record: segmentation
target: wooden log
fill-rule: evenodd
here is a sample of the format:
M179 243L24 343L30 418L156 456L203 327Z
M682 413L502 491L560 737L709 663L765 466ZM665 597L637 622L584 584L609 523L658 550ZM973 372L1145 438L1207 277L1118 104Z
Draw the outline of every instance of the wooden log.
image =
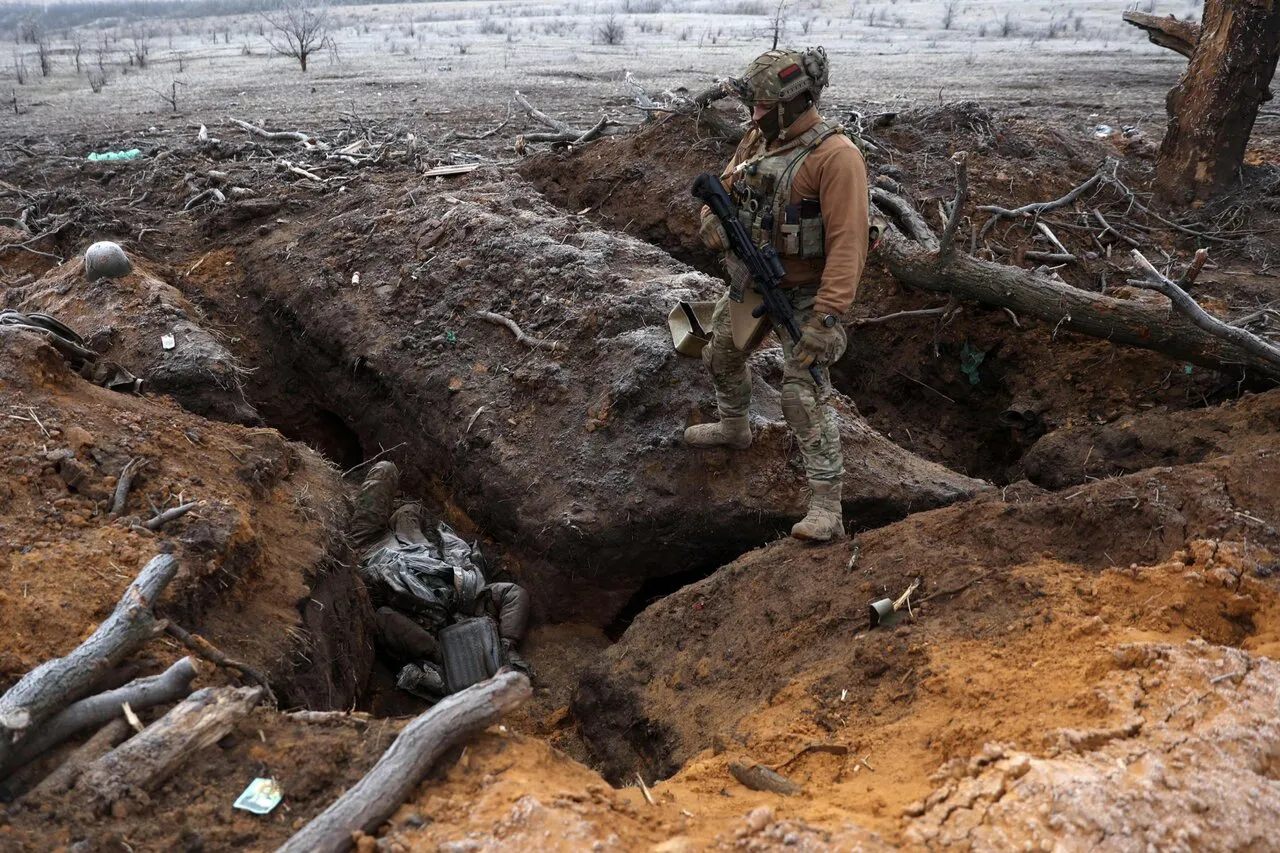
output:
M1193 55L1199 40L1201 28L1199 22L1179 20L1171 15L1164 17L1136 11L1123 12L1123 21L1145 31L1150 41L1155 44L1175 51L1189 58Z
M170 554L161 554L150 560L133 583L128 587L112 613L87 640L65 657L47 661L26 675L0 698L0 765L5 765L18 737L85 695L102 672L113 667L144 642L155 634L159 625L151 610L153 604L177 572L177 560Z
M190 756L222 739L251 711L265 692L261 687L243 688L203 688L193 694L139 734L87 767L77 784L77 789L89 792L99 807L107 807L120 799L131 789L152 790L176 771Z
M351 848L353 831L360 830L371 834L403 803L440 755L472 735L495 723L504 714L529 699L533 692L528 678L521 673L506 671L446 698L418 717L403 730L375 765L360 781L281 846L276 853L343 853Z
M1225 338L1204 330L1182 315L1154 305L1118 299L1074 287L1037 273L957 254L943 268L938 265L938 241L927 234L923 244L909 239L892 224L886 231L876 255L896 278L908 285L1014 311L1020 317L1031 316L1060 328L1162 353L1169 357L1236 375L1244 368L1266 377L1280 378L1280 369L1272 361ZM914 209L899 196L890 204L880 204L880 190L872 192L877 205L889 212ZM913 229L919 227L919 215L907 217Z
M24 796L25 801L37 802L65 792L73 786L87 767L108 753L129 737L134 731L124 717L120 716L103 727L73 752L51 773Z
M190 693L192 681L198 673L194 657L184 657L160 674L134 680L118 688L98 694L74 703L41 725L18 743L5 765L0 767L0 778L21 767L55 746L86 729L99 727L120 716L123 704L127 702L134 711L141 710L183 698Z

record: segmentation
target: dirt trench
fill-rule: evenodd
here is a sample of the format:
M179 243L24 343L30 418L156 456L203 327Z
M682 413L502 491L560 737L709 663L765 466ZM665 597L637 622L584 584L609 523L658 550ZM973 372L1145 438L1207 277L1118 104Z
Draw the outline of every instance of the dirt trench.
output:
M1279 636L1274 391L1219 407L1218 381L1160 360L970 306L944 328L910 322L859 327L837 375L854 539L815 549L779 537L802 506L799 465L776 406L777 352L758 355L753 458L682 452L678 430L711 414L702 364L674 357L660 321L672 299L716 293L681 186L727 153L673 121L640 135L526 160L523 180L493 168L407 192L402 175L375 175L315 211L288 192L203 218L196 253L149 265L107 307L145 321L101 340L112 352L153 359L155 333L183 319L205 334L187 405L226 421L251 413L329 460L264 431L200 420L154 396L109 417L117 401L61 373L47 353L22 356L44 370L23 395L101 482L133 451L166 458L163 495L194 488L243 489L220 532L192 524L190 584L179 584L172 611L246 659L270 664L292 707L360 707L393 716L417 712L371 659L366 602L341 544L342 496L372 457L395 459L412 496L486 547L505 575L533 588L541 616L525 647L539 674L534 703L440 767L380 832L379 844L414 849L528 849L554 839L564 849L892 849L903 843L929 848L1003 849L1123 838L1131 814L1149 843L1172 849L1206 838L1245 843L1272 831L1277 736L1272 715ZM62 800L5 817L0 829L32 851L91 837L109 850L115 836L137 849L270 849L365 771L402 724L391 718L315 728L262 710L208 757L106 821ZM54 560L108 552L107 577L143 552L110 524L93 533L90 494L64 496L67 475L36 453L33 422L15 421L28 465L6 498L19 516L43 501L54 506L24 563L30 583ZM3 671L16 675L47 653L49 614L69 609L87 626L125 579L93 584L92 613L77 610L59 573L7 600L28 622ZM228 807L247 770L283 779L291 810L256 822ZM856 312L871 315L927 306L872 265ZM743 788L728 771L730 760L764 761L804 788L794 799ZM897 594L915 577L923 582L906 625L867 631L867 601ZM70 311L70 273L12 291L24 304ZM565 350L526 346L474 313L497 311ZM1026 160L1017 128L1003 128L994 154ZM1227 809L1205 808L1241 779L1255 793ZM1031 201L1051 184L1027 179L1017 189ZM1080 797L1060 818L1045 805ZM937 146L908 125L901 139ZM1114 770L1118 762L1140 769L1138 781Z

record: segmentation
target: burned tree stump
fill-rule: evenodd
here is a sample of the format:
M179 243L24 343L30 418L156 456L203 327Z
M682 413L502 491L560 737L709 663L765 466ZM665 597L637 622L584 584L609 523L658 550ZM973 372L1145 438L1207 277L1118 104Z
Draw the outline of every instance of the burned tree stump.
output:
M196 692L142 732L89 766L77 784L77 789L90 792L100 806L107 807L121 798L131 789L151 790L175 772L191 755L213 744L230 733L237 723L249 713L265 692L261 687L248 688L206 688Z
M1272 97L1268 89L1280 57L1280 5L1268 0L1207 0L1197 46L1179 83L1167 96L1168 127L1158 156L1156 190L1166 201L1182 203L1209 198L1224 191L1236 180L1260 105Z
M1199 40L1201 29L1200 24L1187 20L1180 20L1172 16L1163 17L1152 14L1135 11L1131 11L1123 13L1123 20L1145 32L1152 43L1175 51L1189 58L1193 56Z

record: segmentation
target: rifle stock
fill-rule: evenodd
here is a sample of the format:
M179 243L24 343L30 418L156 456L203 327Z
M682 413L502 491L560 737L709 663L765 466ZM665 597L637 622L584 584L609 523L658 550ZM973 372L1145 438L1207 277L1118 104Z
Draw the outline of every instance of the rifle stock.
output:
M748 268L756 290L760 293L763 303L756 311L766 311L776 326L785 329L794 343L799 343L802 334L796 323L793 307L782 291L781 284L786 272L773 245L757 246L753 243L747 230L737 216L735 205L718 177L709 173L703 173L694 180L692 195L707 205L722 224L727 236L730 249ZM816 365L810 365L809 374L820 388L824 382Z

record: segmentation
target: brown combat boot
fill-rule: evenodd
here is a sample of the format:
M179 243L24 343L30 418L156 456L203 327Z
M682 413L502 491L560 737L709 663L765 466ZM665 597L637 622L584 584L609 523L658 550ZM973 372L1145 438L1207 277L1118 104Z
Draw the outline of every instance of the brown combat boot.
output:
M807 515L792 527L791 535L798 539L812 541L830 541L844 536L841 500L841 482L810 481L812 492Z
M749 448L752 442L752 436L747 416L746 417L725 418L716 423L694 425L685 429L684 438L686 444L695 447L707 447L726 446L741 450Z

